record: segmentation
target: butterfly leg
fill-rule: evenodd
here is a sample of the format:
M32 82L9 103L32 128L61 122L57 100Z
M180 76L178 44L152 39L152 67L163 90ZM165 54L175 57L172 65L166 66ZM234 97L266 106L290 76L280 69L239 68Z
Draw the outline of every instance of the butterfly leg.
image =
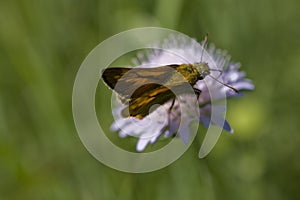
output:
M198 88L193 88L195 93L197 97L197 101L198 100L201 93L201 90L197 89Z
M173 98L171 105L168 111L169 116L171 112L171 111L174 106L175 102L175 98Z
M170 126L171 118L171 113L172 109L174 106L175 102L175 98L173 98L172 101L171 105L168 110L168 123Z
M173 106L174 108L176 98L173 98L172 101L171 105L168 110L168 125L170 129L171 121L171 113ZM174 137L176 136L176 133L175 133L171 136Z

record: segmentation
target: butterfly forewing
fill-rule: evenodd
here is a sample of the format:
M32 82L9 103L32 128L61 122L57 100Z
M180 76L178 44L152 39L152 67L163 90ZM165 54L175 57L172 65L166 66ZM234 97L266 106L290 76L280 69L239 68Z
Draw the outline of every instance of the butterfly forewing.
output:
M168 66L165 66L153 68L108 68L103 71L102 76L103 79L106 84L124 98L131 99L134 92L136 96L141 94L139 92L135 92L137 89L143 93L142 86L149 84L154 83L162 85L176 72L175 70L177 65L172 65ZM144 90L155 89L153 88L147 88L151 85L149 85L144 88Z

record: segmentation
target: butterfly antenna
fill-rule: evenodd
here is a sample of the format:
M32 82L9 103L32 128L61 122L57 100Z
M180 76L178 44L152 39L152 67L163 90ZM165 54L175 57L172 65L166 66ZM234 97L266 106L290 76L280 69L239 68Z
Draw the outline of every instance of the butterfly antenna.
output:
M223 70L217 69L212 69L214 68L210 69L210 71L215 71L219 72L219 74L217 78L216 78L217 80L220 76L221 78L221 76L223 72Z
M231 86L220 81L214 77L210 75L209 74L210 77L219 83L229 88L234 91L234 92L239 93L239 91Z
M200 64L202 62L203 54L204 54L204 50L206 47L208 40L208 33L206 33L202 46L202 50L201 55Z

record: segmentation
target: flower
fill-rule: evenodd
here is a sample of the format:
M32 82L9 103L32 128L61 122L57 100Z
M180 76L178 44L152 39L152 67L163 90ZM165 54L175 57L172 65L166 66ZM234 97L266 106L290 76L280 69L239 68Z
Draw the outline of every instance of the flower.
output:
M143 67L154 67L172 64L181 64L205 62L212 68L217 69L211 72L211 76L216 78L207 77L205 80L199 80L193 87L202 91L197 101L198 101L200 114L195 112L195 108L191 102L193 97L190 95L183 95L177 96L174 105L170 111L172 100L160 106L148 115L142 119L130 118L122 118L121 111L126 107L117 100L115 102L115 108L113 112L115 120L111 127L111 131L119 131L119 137L134 136L139 138L136 148L137 151L143 151L149 143L155 143L160 136L167 138L173 136L177 133L184 143L188 143L190 135L189 124L197 119L204 127L208 128L211 123L221 127L232 134L233 130L223 116L226 111L226 106L216 106L214 110L217 117L212 118L212 97L209 91L214 91L214 101L221 99L242 96L241 90L253 90L254 86L250 80L245 78L245 72L239 71L240 65L239 63L230 62L230 58L225 51L217 50L214 45L210 45L206 51L202 52L202 46L194 40L180 35L172 35L165 39L162 44L156 44L152 46L153 50L147 53L139 53L133 61L136 66ZM241 92L235 93L233 90L219 83L215 80L218 76L224 84L228 84ZM221 76L218 70L222 70Z

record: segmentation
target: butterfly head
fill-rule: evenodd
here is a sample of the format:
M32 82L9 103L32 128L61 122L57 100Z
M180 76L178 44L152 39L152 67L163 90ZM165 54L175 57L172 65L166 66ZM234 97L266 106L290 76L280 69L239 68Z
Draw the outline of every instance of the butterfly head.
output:
M200 62L202 63L196 63L195 66L198 72L199 72L198 79L200 80L204 79L207 75L210 75L210 69L208 65L208 63L204 62Z

